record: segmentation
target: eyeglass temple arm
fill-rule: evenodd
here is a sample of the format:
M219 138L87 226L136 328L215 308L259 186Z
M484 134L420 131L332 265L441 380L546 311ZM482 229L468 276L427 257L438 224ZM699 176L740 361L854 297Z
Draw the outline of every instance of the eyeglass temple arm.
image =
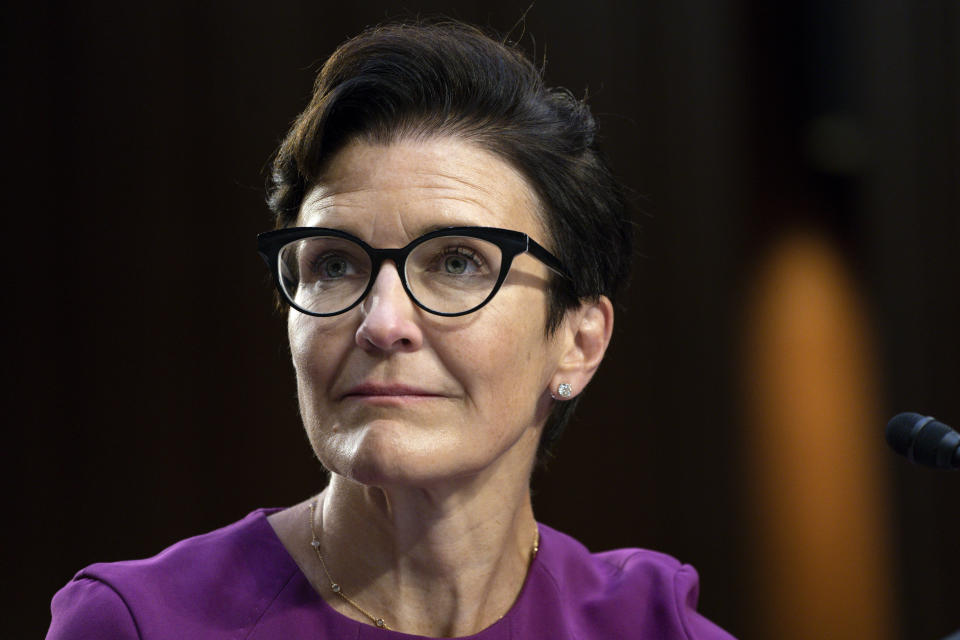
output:
M552 271L568 280L572 279L560 261L556 257L535 241L526 235L526 251L535 257L548 267Z

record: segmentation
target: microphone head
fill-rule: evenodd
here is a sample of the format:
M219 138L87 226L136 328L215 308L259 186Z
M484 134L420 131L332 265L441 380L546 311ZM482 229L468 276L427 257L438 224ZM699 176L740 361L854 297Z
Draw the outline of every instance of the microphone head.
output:
M913 461L913 453L912 449L918 433L926 420L932 420L932 417L924 416L920 414L911 412L906 412L895 415L886 425L886 441L893 450Z
M910 412L895 415L888 423L886 429L886 441L898 453L907 457L911 462L941 469L954 469L960 467L960 434L932 417Z

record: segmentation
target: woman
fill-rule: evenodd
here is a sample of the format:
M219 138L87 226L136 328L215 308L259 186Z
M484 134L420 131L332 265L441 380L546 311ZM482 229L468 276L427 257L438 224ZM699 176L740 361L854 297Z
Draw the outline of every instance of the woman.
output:
M179 543L150 560L89 566L55 596L50 637L359 638L447 637L504 638L729 638L696 612L697 576L693 569L661 554L631 548L593 555L572 539L535 521L528 487L532 468L561 432L575 403L600 363L612 334L614 293L628 274L632 235L618 188L596 150L594 123L587 107L565 92L544 88L538 71L519 53L462 24L394 25L369 31L341 46L321 69L311 101L277 151L269 201L279 228L258 238L287 310L289 338L304 425L314 452L331 477L324 491L289 509L260 510L223 529Z

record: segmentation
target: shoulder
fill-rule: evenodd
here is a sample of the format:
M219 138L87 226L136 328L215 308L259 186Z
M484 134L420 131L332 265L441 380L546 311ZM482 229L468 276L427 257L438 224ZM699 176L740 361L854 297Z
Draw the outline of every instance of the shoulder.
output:
M276 562L285 558L289 559L266 520L267 510L257 510L239 521L219 529L180 541L151 558L119 562L94 564L80 571L76 577L95 579L109 585L129 599L137 600L139 596L152 597L161 592L171 598L191 599L195 593L218 593L225 589L245 591L263 583L264 572L275 571L280 567L278 579L287 576L295 567L292 563Z
M51 605L52 621L47 636L47 640L73 640L79 638L109 637L118 640L140 638L140 633L126 604L117 592L102 582L92 579L79 577L74 579L55 595Z
M76 629L115 628L120 625L146 636L144 629L159 627L178 628L199 633L212 621L235 629L254 624L259 616L297 572L296 566L276 537L266 519L268 510L257 510L238 522L208 533L180 541L153 557L139 560L94 564L82 570L55 596L51 606L53 617L51 632L68 624L78 625ZM86 637L82 634L55 637ZM117 637L142 637L137 635L117 635Z
M582 619L573 622L593 631L586 631L582 637L599 637L594 631L600 627L611 637L642 637L646 634L662 638L728 640L732 637L696 611L699 589L699 577L695 569L664 553L636 548L620 549L593 554L579 542L571 537L541 525L542 542L538 568L553 584L557 594L566 609Z

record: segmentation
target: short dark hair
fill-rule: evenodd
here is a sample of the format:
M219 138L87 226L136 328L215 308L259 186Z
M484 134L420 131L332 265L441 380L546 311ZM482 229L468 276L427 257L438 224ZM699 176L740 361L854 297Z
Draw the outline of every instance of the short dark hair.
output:
M473 143L507 161L526 178L541 201L549 246L570 272L573 279L553 278L550 286L546 332L556 331L566 311L603 295L613 300L629 276L633 247L633 226L627 216L623 192L597 146L597 126L588 106L565 89L545 87L542 74L516 45L492 38L473 26L451 21L393 23L371 28L341 45L324 64L316 80L310 103L295 121L274 157L267 198L279 229L295 222L307 191L322 178L324 167L339 150L356 139L385 144L403 139L451 135ZM576 400L557 403L547 421L537 455L542 463L575 410Z

